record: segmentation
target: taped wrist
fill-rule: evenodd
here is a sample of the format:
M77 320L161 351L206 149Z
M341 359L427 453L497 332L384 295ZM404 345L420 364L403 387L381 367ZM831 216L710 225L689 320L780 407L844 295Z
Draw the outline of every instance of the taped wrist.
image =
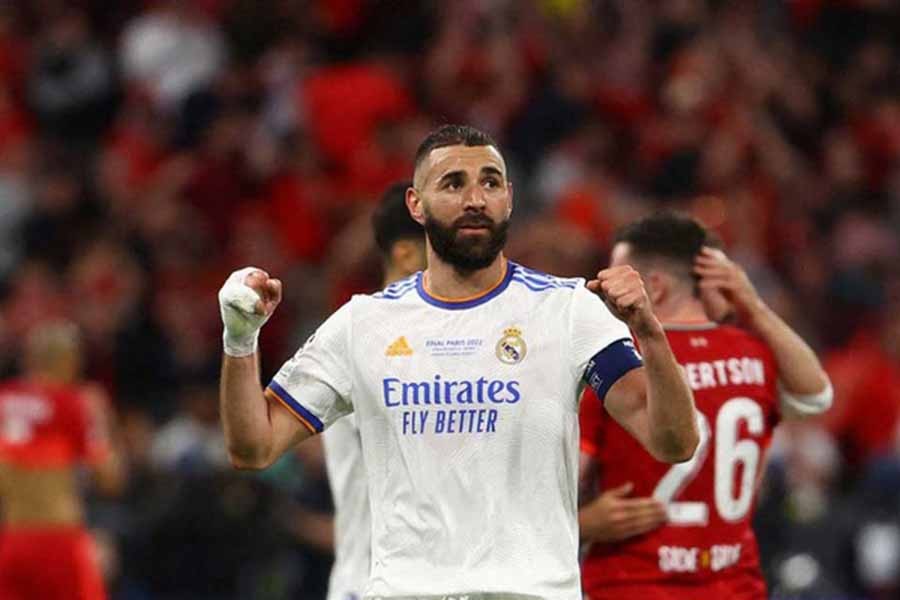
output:
M256 313L256 305L260 298L258 293L244 283L247 276L251 273L258 270L254 267L247 267L231 274L219 292L218 296L221 316L224 325L223 340L224 351L228 356L241 357L251 355L257 351L259 331L268 319L268 315L261 315Z
M249 356L257 352L258 348L258 344L259 330L256 330L250 337L236 337L232 336L226 327L223 332L223 350L226 355L237 358Z

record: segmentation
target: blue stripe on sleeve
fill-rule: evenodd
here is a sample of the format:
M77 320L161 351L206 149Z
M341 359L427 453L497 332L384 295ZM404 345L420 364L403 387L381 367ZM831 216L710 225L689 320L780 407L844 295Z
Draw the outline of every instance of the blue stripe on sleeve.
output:
M591 387L602 401L612 385L628 372L643 365L642 360L631 339L623 338L613 342L595 355L589 362L582 379Z
M273 392L285 403L319 432L323 432L324 426L321 420L304 407L295 399L279 384L273 380L269 383L268 388Z

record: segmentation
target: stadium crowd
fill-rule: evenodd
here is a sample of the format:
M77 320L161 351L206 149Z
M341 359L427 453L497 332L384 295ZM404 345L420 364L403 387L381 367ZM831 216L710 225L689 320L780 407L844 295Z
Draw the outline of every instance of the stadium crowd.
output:
M895 598L900 591L900 75L900 6L890 0L509 0L440 2L423 0L128 0L120 2L42 0L0 3L0 374L16 375L25 334L39 322L67 318L79 324L86 346L86 379L103 384L113 401L130 478L123 493L91 499L91 522L103 542L104 566L115 600L322 598L327 580L330 542L328 491L320 455L304 446L258 478L230 470L218 421L216 387L222 340L214 293L229 272L241 265L260 265L285 281L285 301L260 340L267 377L333 308L353 293L373 290L381 280L369 222L373 202L390 183L410 177L416 145L436 123L462 121L493 133L509 158L516 203L508 255L559 276L590 275L607 262L610 239L617 227L661 207L686 210L718 232L731 256L744 265L766 298L821 353L835 388L835 408L815 425L782 425L764 482L757 525L772 595L781 598Z

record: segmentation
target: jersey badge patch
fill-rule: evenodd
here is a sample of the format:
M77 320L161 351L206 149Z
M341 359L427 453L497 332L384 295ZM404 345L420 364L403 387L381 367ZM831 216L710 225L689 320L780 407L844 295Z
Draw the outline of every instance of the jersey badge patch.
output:
M516 327L505 328L503 337L501 337L496 346L496 356L503 364L516 364L521 362L525 357L527 353L527 346L525 340L523 339L521 330Z

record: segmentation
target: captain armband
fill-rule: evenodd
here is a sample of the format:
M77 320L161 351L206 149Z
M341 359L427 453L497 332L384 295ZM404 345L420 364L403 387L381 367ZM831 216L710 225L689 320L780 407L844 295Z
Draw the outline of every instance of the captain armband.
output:
M625 374L633 369L643 366L642 360L631 339L625 338L613 342L595 355L588 363L583 376L584 382L592 388L598 397L602 401L610 388Z

